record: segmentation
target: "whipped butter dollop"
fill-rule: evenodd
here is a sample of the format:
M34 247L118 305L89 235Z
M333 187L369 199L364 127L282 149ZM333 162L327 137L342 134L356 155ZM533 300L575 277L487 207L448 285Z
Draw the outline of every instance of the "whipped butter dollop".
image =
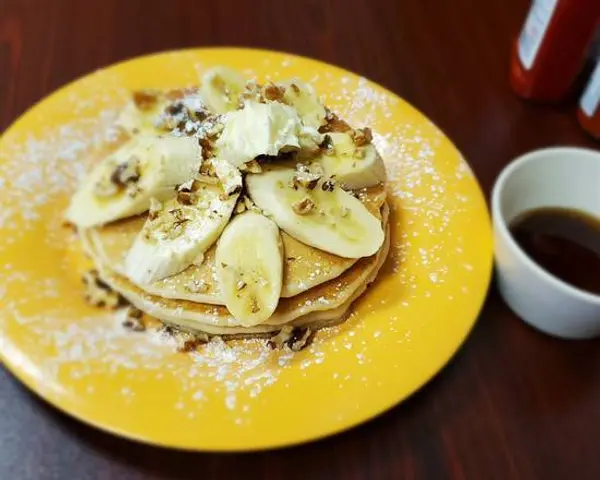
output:
M296 110L289 106L279 103L269 103L247 102L242 110L228 113L224 120L225 126L221 135L217 142L222 157L235 166L239 166L254 159L260 155L269 155L276 156L282 151L296 150L309 145L318 145L320 134L313 128L304 126Z

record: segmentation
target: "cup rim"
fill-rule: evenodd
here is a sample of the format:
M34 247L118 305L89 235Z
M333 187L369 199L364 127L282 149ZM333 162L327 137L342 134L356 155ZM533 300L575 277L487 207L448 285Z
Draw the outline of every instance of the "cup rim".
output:
M600 163L600 152L588 148L572 147L548 147L528 152L517 157L505 167L497 178L492 189L492 199L491 203L493 223L495 227L503 237L509 247L516 255L519 262L530 267L537 276L545 278L554 288L561 289L566 293L584 301L590 302L600 306L600 295L583 290L563 280L549 272L528 256L515 240L509 229L500 207L500 198L510 177L514 172L528 163L533 162L550 153L579 154L583 153L595 155Z

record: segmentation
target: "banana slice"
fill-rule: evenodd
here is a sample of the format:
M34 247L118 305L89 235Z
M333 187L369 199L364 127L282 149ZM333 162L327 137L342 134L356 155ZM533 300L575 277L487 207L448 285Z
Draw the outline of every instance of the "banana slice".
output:
M225 126L221 135L216 143L220 150L220 155L234 166L239 166L261 155L277 155L281 150L300 149L299 136L302 132L302 126L299 116L292 107L279 103L265 103L248 102L242 110L229 113L225 120Z
M216 267L222 295L228 309L241 324L246 327L255 326L270 318L277 306L281 294L283 270L283 249L278 227L274 222L259 213L249 211L235 217L225 229L218 243L215 256Z
M216 113L221 114L236 110L238 107L240 95L244 89L246 82L245 78L235 71L226 67L219 66L210 70L203 76L201 84L200 92L205 103Z
M146 222L127 254L125 260L125 274L134 283L143 286L183 271L204 254L216 241L231 217L238 195L233 195L224 200L221 195L224 191L218 186L197 183L197 187L179 193L178 198L172 199L162 204L155 202Z
M358 258L372 255L378 251L384 240L384 233L380 221L368 211L360 201L329 180L324 181L303 172L298 172L288 168L272 167L273 168L258 175L246 175L246 186L249 195L256 205L272 218L279 227L291 236L304 243L324 251L346 258Z
M91 172L74 195L66 214L66 219L80 228L85 228L102 225L112 221L142 213L149 208L151 197L162 201L172 195L175 186L184 182L197 173L202 161L201 150L196 139L184 137L158 137L141 135L134 138L118 150L101 161Z
M134 101L129 101L121 111L115 122L115 124L125 130L128 134L133 135L142 134L149 135L156 134L160 131L156 128L155 124L161 113L169 102L162 93L153 92L155 99L144 104L137 103Z
M350 189L356 189L374 186L386 180L386 172L384 162L374 147L371 143L361 146L356 146L351 136L347 133L328 133L332 144L330 149L314 160L322 165L327 176L335 176L337 181Z
M278 84L285 88L285 92L283 96L284 103L291 106L296 109L304 124L317 130L326 123L326 110L324 106L318 98L312 86L296 79L281 82Z

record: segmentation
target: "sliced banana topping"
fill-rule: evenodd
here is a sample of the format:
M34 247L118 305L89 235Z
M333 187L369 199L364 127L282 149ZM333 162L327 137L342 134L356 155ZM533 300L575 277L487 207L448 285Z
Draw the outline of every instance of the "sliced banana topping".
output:
M218 277L222 294L228 309L241 324L248 327L260 324L269 318L276 309L281 294L283 270L283 251L279 229L275 223L261 214L253 211L248 211L234 217L222 234L217 246L215 258Z
M323 178L312 189L295 186L294 176L298 173L291 169L280 167L274 167L258 175L247 175L246 185L249 196L259 208L273 219L277 225L289 235L306 244L339 256L349 258L358 258L374 255L384 242L384 232L379 220L369 212L361 202L349 193L332 183L326 184Z
M152 90L141 90L134 92L132 101L128 102L119 115L115 123L131 135L142 134L150 135L158 133L155 125L155 121L168 103L168 100L163 92Z
M83 182L73 197L66 214L67 220L81 228L96 226L144 212L149 209L151 197L162 200L171 196L175 186L191 178L198 170L201 163L201 150L196 139L191 138L159 137L142 135L135 137L117 151L108 156L97 165Z
M386 177L385 165L375 148L370 142L370 130L357 130L345 133L328 133L325 137L325 150L315 161L322 165L327 176L334 176L338 182L350 189L356 189L373 186L385 181Z
M203 77L200 92L205 103L215 112L219 114L223 114L237 109L239 104L240 96L246 84L246 80L237 72L226 67L216 67L206 72Z
M130 280L139 285L148 284L183 271L198 259L213 245L229 221L237 200L238 194L223 198L221 187L198 182L188 183L179 188L177 197L161 204L154 201L146 223L127 254L125 260L125 273Z
M315 92L312 86L296 79L278 83L285 88L283 96L283 102L295 108L306 126L317 130L326 123L326 109L320 101Z

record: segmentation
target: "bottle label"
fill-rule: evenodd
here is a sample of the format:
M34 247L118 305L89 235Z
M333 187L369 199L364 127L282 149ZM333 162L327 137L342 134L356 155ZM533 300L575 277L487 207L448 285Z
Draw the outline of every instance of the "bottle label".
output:
M556 7L558 0L534 0L521 33L518 43L518 53L522 64L528 71L532 66L537 54Z
M599 60L594 72L585 90L580 102L580 106L583 111L588 117L592 117L595 113L600 103L600 60Z

